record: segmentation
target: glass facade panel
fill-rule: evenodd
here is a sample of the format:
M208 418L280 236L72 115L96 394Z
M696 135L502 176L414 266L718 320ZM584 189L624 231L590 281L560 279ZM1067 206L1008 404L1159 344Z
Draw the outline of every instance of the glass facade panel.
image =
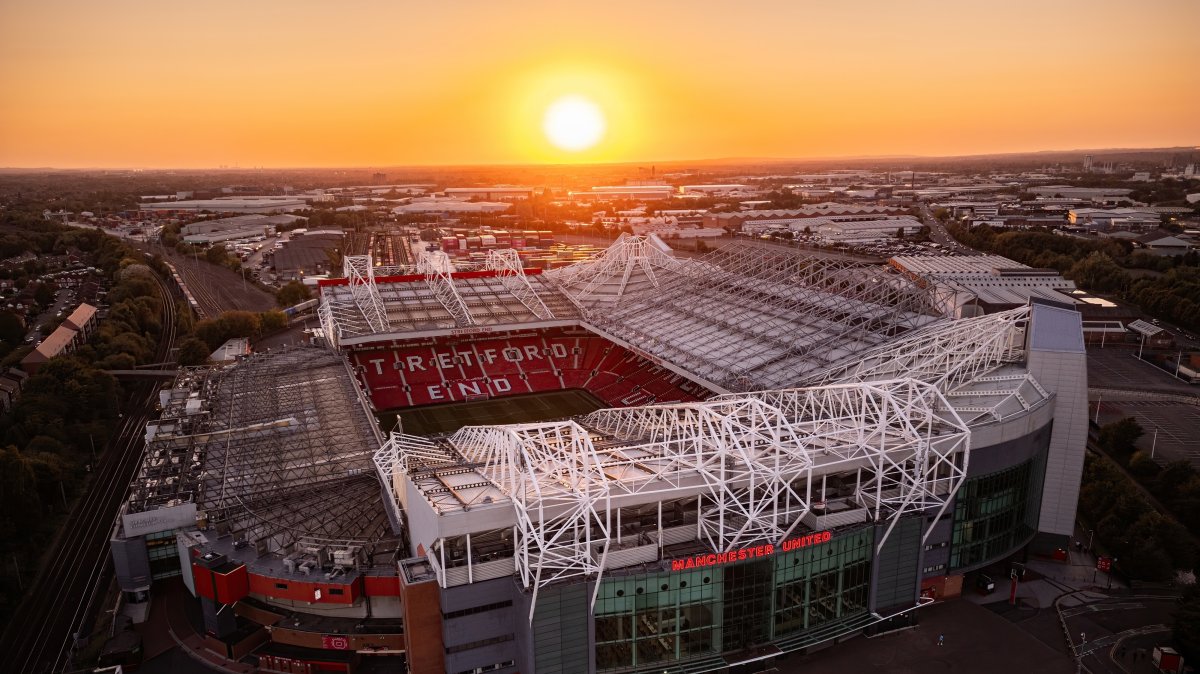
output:
M178 552L175 530L145 535L145 540L152 578L156 580L181 575L181 565Z
M869 593L872 529L866 528L834 535L830 541L749 561L669 573L606 578L602 583L595 607L596 665L599 671L634 669L725 652L741 650L866 613Z
M781 554L776 559L776 589L775 594L774 637L785 636L866 612L869 592L872 533L868 528L837 536L825 544Z
M961 569L994 560L1027 541L1037 530L1040 509L1046 454L1044 449L1026 462L1013 467L967 480L960 489L956 498L950 565L952 569Z

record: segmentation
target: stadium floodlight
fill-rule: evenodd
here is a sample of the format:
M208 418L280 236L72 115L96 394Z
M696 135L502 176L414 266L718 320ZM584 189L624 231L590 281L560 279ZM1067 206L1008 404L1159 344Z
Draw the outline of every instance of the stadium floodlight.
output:
M376 333L384 333L390 330L387 313L375 282L374 269L370 255L362 256L344 256L343 261L343 270L349 284L354 301L372 331Z
M491 249L488 254L485 264L485 268L496 272L501 282L507 290L520 300L537 318L544 320L553 319L554 315L530 284L520 260L519 256L514 249Z
M420 257L417 267L418 273L424 276L431 291L459 327L469 327L476 324L467 306L455 286L452 276L453 264L443 251L424 251Z

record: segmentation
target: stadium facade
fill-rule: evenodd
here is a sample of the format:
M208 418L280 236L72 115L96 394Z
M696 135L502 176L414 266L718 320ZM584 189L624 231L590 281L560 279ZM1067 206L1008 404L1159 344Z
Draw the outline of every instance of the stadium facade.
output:
M175 490L170 509L132 499L124 516L159 521L148 528L125 525L113 546L123 590L145 590L154 574L127 570L154 536L178 542L177 567L202 602L213 635L232 636L238 627L221 615L272 626L261 655L310 661L335 646L352 651L345 665L401 652L413 672L650 672L757 671L785 655L912 623L921 605L961 594L965 577L984 567L1066 547L1072 532L1087 429L1084 352L1080 315L1068 305L1045 301L965 320L944 314L946 290L883 267L734 243L704 257L678 260L656 237L624 237L594 260L543 273L523 269L511 251L492 251L485 270L457 273L437 253L423 258L416 274L381 276L368 258L346 258L346 278L323 282L319 315L329 347L256 358L199 378L212 411L199 428L163 433L175 444L208 448L188 456L197 478L189 490ZM586 390L608 406L576 417L516 424L465 426L448 435L383 434L368 412L505 399L523 406L533 393ZM331 635L329 619L354 623ZM321 362L320 377L300 371Z

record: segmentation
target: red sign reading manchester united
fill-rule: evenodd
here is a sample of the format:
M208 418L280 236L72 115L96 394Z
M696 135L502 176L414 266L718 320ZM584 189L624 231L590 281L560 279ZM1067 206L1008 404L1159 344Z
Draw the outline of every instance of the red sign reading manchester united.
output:
M671 571L678 571L702 567L728 564L754 558L771 556L778 551L787 552L809 546L828 542L833 537L828 530L786 540L777 549L775 545L768 544L737 549L719 553L712 553L671 561Z

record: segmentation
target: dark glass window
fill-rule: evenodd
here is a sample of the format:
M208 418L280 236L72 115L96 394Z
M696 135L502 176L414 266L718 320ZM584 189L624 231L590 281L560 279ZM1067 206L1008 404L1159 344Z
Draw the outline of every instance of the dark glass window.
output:
M835 534L832 541L762 558L686 571L607 578L602 583L595 607L596 663L597 671L652 667L750 648L786 636L864 615L867 610L873 530L866 528Z
M995 560L1023 544L1036 532L1039 519L1046 452L1042 451L1024 463L1013 467L967 480L960 489L956 498L950 567L957 569Z

